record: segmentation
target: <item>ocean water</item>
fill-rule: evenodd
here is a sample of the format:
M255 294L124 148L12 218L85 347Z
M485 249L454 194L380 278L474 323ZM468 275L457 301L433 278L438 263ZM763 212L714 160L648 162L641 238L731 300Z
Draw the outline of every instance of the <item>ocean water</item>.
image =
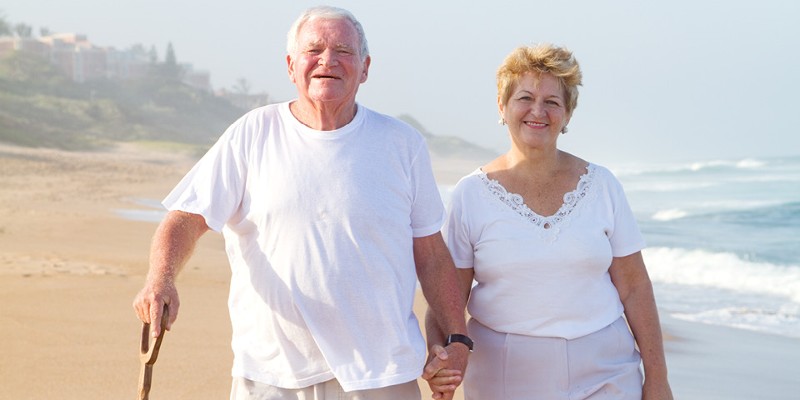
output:
M643 252L660 310L678 319L750 330L800 338L800 156L794 157L703 161L675 164L642 164L606 165L621 181L648 246ZM439 187L443 200L448 201L452 187Z
M648 245L643 252L660 309L679 319L766 332L800 338L800 157L704 161L682 164L609 166L622 183Z
M800 339L800 156L796 157L702 161L678 164L606 165L621 181L648 245L643 252L660 310L678 319L771 333ZM115 210L123 218L158 222L163 216L163 210L157 200L130 199L140 207L134 210ZM445 204L449 201L451 186L441 186L440 191Z

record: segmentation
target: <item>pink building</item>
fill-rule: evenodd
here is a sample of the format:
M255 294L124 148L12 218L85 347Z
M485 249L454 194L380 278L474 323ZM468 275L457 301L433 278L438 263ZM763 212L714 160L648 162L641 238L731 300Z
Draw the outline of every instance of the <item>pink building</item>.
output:
M0 37L0 56L4 56L15 51L22 51L40 56L44 58L48 58L50 49L48 45L37 39L31 38L3 37Z
M21 51L37 55L49 61L74 81L81 83L101 79L110 79L121 80L132 79L144 76L152 64L149 55L141 46L133 46L129 50L119 51L113 48L96 46L90 42L85 34L62 33L36 38L0 37L0 56L16 51ZM184 83L199 89L211 92L210 74L205 71L195 71L191 64L182 64Z
M106 49L95 46L87 39L86 35L70 33L43 36L40 40L50 46L50 61L69 76L74 81L82 83L88 81L107 78L107 72Z

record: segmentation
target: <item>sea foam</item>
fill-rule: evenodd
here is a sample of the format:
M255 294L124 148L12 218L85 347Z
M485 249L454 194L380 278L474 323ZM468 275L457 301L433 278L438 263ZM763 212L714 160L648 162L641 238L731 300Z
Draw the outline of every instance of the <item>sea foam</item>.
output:
M732 253L659 247L645 249L643 253L647 262L650 277L655 282L723 289L734 291L782 297L796 303L800 303L800 266L792 265L779 265L763 262L756 262L744 260Z

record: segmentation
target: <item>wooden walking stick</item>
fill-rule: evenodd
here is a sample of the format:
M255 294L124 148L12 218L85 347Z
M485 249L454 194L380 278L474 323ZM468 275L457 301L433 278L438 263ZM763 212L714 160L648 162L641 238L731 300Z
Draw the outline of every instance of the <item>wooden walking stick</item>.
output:
M138 400L149 400L149 394L151 386L153 366L157 358L160 346L165 332L169 314L167 305L165 304L163 310L161 321L161 328L159 334L151 347L150 338L150 323L143 323L141 337L140 356L140 360L142 364L139 380L139 385Z

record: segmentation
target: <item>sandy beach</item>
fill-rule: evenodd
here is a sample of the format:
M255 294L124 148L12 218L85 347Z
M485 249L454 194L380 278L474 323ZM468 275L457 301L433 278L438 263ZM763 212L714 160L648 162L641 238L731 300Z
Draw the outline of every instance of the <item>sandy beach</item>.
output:
M141 199L161 199L194 162L196 156L178 151L166 151L135 145L122 145L109 152L67 152L0 145L0 310L0 332L3 360L0 364L0 399L132 399L136 394L139 369L138 349L141 326L130 306L146 275L149 242L157 223L124 218L120 210L151 211ZM800 340L732 329L713 327L663 318L668 337L667 348L673 388L677 399L797 399L800 388L797 366L800 359ZM151 399L228 399L232 357L229 346L230 329L226 306L229 272L220 235L206 234L178 281L181 298L180 318L165 338L154 372ZM470 161L433 159L439 183L451 184L477 166ZM421 316L426 304L418 295L417 310ZM420 380L424 398L431 397L424 383Z

